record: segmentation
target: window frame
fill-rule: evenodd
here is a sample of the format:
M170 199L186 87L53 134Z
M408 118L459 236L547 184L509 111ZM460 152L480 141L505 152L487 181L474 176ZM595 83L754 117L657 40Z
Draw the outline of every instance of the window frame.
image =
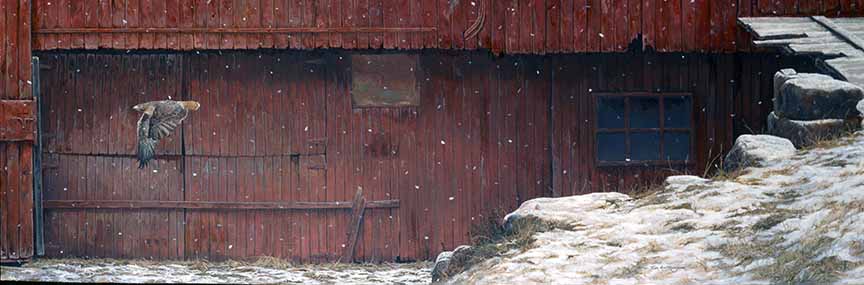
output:
M600 166L689 166L695 163L693 155L695 151L695 124L696 114L694 106L695 102L693 94L689 92L647 92L634 91L630 92L594 92L592 115L594 121L593 140L594 144L593 151L595 165ZM658 132L660 136L659 143L659 160L642 160L616 161L600 160L599 153L598 134L605 133L623 133L625 138L625 157L632 157L631 138L631 132L650 132ZM643 97L657 98L658 102L659 123L657 128L630 128L630 121L631 109L630 98ZM663 99L667 97L688 97L690 101L690 120L688 128L665 128L665 104ZM601 98L609 98L612 97L624 97L624 128L600 128L598 111ZM664 160L666 150L664 143L664 136L665 132L687 132L689 136L689 145L687 160Z

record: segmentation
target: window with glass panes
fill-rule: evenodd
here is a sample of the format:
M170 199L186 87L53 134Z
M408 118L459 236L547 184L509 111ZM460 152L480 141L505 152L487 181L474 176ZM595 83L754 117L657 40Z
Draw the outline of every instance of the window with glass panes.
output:
M596 159L601 165L634 164L658 164L685 163L691 160L692 128L692 96L688 93L668 93L630 92L628 93L609 93L597 94L596 114L597 114L595 143L596 147Z

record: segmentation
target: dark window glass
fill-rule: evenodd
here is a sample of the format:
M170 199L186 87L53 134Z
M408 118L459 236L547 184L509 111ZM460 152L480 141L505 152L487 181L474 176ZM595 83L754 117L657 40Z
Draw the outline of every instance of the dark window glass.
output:
M630 128L659 128L659 102L658 98L646 97L630 97Z
M601 97L598 101L598 128L624 128L625 101L623 97Z
M664 128L690 128L691 114L691 100L690 96L675 96L673 97L668 97L664 98Z
M690 132L668 132L664 134L664 142L665 160L674 160L678 161L685 160L689 160L690 146Z
M624 133L597 133L598 159L602 161L623 161L626 157L626 148L625 141L626 137Z
M631 140L631 159L636 161L647 160L659 160L660 156L660 148L659 141L660 137L658 132L630 132Z

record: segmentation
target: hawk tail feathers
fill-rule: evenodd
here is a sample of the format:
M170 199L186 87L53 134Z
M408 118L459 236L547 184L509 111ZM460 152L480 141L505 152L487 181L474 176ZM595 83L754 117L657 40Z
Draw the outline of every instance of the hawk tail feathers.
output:
M153 139L145 138L146 139L139 140L137 153L137 157L139 162L139 169L144 169L155 156L155 148L157 141Z

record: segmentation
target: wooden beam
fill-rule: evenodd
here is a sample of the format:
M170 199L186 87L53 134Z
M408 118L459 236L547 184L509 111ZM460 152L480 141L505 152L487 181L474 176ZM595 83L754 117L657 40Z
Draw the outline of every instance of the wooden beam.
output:
M823 16L812 16L811 19L815 21L842 39L849 44L855 47L859 50L864 51L864 40L840 26L835 24L833 21Z
M352 217L346 236L347 241L346 241L343 255L338 261L353 262L354 260L354 255L356 247L362 227L363 218L365 210L369 205L365 202L365 199L362 194L362 188L358 188L352 203L355 207L352 207Z
M311 210L334 209L354 209L355 202L344 201L324 202L223 202L201 201L147 201L125 200L46 200L44 203L44 209L191 209L224 210ZM395 208L399 208L399 200L377 200L364 203L365 207L374 209Z
M35 109L35 104L33 100L0 100L0 141L33 141L35 137L36 126Z
M180 28L37 28L32 31L37 34L71 34L94 33L213 33L226 34L245 33L404 33L411 32L424 33L437 31L436 27L335 27L331 28L321 27L282 27L266 28L262 27L258 28L216 28L194 27L182 27Z

